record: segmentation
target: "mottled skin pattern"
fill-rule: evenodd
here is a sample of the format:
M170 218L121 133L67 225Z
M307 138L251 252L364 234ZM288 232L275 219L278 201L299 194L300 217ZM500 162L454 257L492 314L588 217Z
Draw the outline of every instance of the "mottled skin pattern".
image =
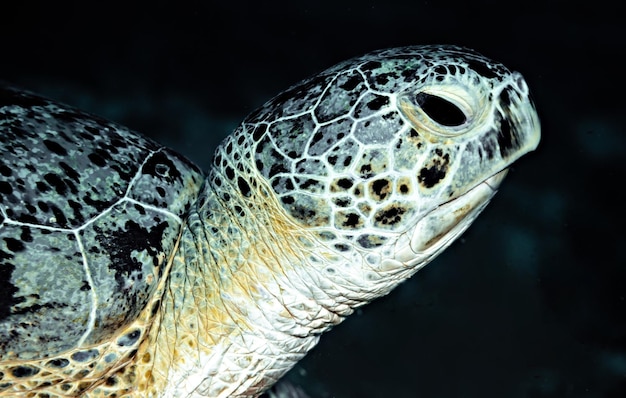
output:
M451 46L420 46L379 51L345 62L287 90L251 115L219 147L203 186L201 173L183 157L117 125L34 96L6 89L0 95L1 163L0 170L0 395L31 396L254 397L270 387L317 343L320 334L340 322L357 307L383 295L421 268L459 236L492 198L509 165L539 143L539 123L522 76L471 51Z
M84 387L62 381L72 379L101 378L134 353L151 319L140 319L140 314L154 298L158 283L167 274L164 270L180 233L183 218L196 198L203 178L199 170L183 157L117 125L25 93L4 89L0 95L0 125L2 136L0 175L0 280L2 284L0 304L0 358L3 370L0 390L15 391L23 378L38 378L45 372L44 380L54 380L53 391L76 396Z

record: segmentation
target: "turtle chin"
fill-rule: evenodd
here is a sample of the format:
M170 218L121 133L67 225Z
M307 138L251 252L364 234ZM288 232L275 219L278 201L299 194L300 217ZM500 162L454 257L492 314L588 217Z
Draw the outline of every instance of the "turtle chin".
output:
M423 262L424 265L447 247L467 229L489 202L494 195L507 173L508 169L503 169L480 183L465 193L440 205L425 215L417 224L410 240L410 248L413 258L395 258L410 267Z

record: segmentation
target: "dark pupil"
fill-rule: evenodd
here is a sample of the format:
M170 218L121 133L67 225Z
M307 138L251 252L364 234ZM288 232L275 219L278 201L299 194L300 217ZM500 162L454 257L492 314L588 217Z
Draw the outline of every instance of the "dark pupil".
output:
M415 98L417 102L428 116L436 122L445 126L458 126L463 124L466 120L465 114L456 106L450 102L440 97L425 93L422 92L417 94Z

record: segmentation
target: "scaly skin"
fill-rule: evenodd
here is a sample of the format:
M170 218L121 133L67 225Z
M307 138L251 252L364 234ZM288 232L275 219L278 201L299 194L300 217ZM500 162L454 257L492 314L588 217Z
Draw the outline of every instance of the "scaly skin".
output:
M11 378L11 391L40 390L60 397L58 385L66 385L89 396L176 397L255 397L270 387L315 345L322 333L340 322L356 308L388 292L423 267L457 238L491 200L511 163L538 145L539 123L522 76L469 50L447 46L419 46L379 51L344 62L287 90L248 117L218 148L211 169L197 201L188 214L176 249L170 254L154 292L136 319L100 341L98 363L102 363L113 340L127 341L134 330L141 331L128 354L119 353L106 370L87 380L55 380L49 388L43 374ZM84 346L58 354L59 359L83 350Z
M189 217L164 304L179 311L165 311L155 343L147 346L160 363L154 367L167 370L154 379L152 397L254 397L272 385L314 346L321 334L353 312L355 308L387 293L399 283L415 273L465 230L494 194L506 172L499 172L539 142L537 118L519 73L510 73L497 65L492 80L471 71L457 79L437 80L437 73L419 84L412 80L376 87L383 69L389 82L389 69L383 58L373 56L355 60L289 90L249 118L219 149L198 204ZM460 101L469 119L460 128L435 125L410 101L413 94L426 88L434 95L445 90ZM399 66L393 57L387 61L399 70L421 67L419 76L428 76L442 66L424 67L424 60L403 58ZM446 64L446 72L463 65L464 59L454 60L455 52L435 54L439 64ZM383 59L383 63L372 70L372 60ZM510 123L508 132L494 125ZM484 60L470 59L477 69Z

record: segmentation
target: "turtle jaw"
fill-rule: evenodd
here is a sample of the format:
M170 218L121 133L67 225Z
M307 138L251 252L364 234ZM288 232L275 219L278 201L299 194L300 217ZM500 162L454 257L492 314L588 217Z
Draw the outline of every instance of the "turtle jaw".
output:
M417 266L421 268L446 248L469 227L490 201L507 174L509 168L505 168L480 183L465 193L450 200L438 206L420 219L413 230L407 233L411 236L409 244L398 250L393 259L400 262L405 266L412 268Z

